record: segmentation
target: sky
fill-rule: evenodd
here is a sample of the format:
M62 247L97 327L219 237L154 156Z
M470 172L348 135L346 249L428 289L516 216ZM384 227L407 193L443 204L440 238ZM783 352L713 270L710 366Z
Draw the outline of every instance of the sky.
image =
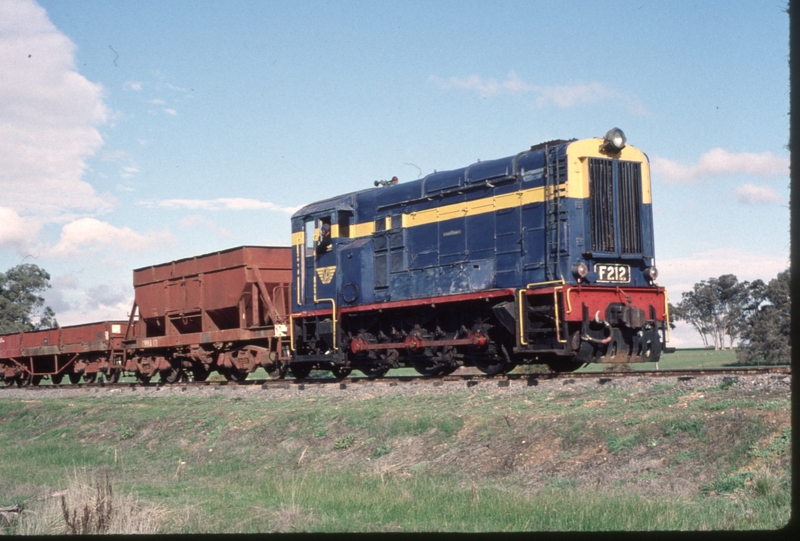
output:
M369 187L381 179L414 180L433 171L461 168L477 161L510 156L549 139L600 137L613 126L623 128L630 144L646 152L651 162L656 258L660 281L674 304L700 280L734 273L740 280L771 279L789 266L789 21L785 3L774 1L491 1L350 1L0 0L0 273L20 263L34 263L50 272L52 288L43 295L62 326L128 317L133 302L132 269L243 245L289 246L291 213L310 202ZM701 347L700 336L680 322L669 343L676 347Z

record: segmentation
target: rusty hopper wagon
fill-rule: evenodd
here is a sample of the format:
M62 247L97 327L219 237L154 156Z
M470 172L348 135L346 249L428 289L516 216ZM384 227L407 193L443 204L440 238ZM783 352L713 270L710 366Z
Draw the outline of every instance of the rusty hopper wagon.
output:
M30 383L37 384L47 375L55 385L60 383L66 374L71 383L78 383L82 379L88 383L94 382L99 373L105 373L108 380L114 382L119 379L124 357L122 342L127 329L127 321L107 321L0 336L0 378L8 384L16 383L21 386Z
M197 381L205 380L214 369L230 380L239 381L261 366L273 377L282 377L287 371L290 359L289 318L289 289L291 281L291 248L244 246L134 270L135 299L124 344L126 351L125 370L135 372L138 381L147 382L158 373L163 381L171 383L179 380L189 371Z

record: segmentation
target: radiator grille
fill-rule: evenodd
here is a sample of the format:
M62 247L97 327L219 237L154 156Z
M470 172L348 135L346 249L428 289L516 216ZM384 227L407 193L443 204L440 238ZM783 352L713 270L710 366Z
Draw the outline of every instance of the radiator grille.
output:
M640 214L641 196L641 164L636 162L627 162L596 158L589 158L590 213L592 246L592 251L606 253L637 254L642 252L642 243Z

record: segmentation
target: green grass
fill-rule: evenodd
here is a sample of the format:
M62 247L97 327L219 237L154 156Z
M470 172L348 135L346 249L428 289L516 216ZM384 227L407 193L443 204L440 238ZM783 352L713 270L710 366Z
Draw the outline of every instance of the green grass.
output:
M787 394L767 393L755 401L738 385L705 389L686 402L688 391L676 385L662 384L637 390L597 387L578 392L570 388L531 389L515 395L497 391L463 391L446 395L384 396L355 401L319 396L276 399L264 394L193 396L126 394L99 400L96 396L62 399L0 400L0 491L7 505L18 502L33 508L43 490L63 490L77 471L107 472L116 494L130 494L172 510L159 529L164 533L222 532L549 531L744 529L778 528L789 518L791 435ZM667 486L678 479L695 483L694 492L675 495L669 492L643 493L636 488L645 482ZM643 471L630 468L636 461L655 461L659 464Z

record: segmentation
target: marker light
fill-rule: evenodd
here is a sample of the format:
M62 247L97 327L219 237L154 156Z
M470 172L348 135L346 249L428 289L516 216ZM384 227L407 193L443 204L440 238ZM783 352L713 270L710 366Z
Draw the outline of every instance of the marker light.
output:
M644 275L646 279L652 282L656 280L658 276L658 272L656 268L657 267L652 266L647 268L646 268L644 272Z
M572 269L574 274L576 278L581 278L581 279L586 277L588 273L588 269L587 265L583 262L578 262L573 265Z
M604 137L604 142L601 148L603 150L613 152L619 152L625 147L626 137L620 128L613 128L606 133Z

